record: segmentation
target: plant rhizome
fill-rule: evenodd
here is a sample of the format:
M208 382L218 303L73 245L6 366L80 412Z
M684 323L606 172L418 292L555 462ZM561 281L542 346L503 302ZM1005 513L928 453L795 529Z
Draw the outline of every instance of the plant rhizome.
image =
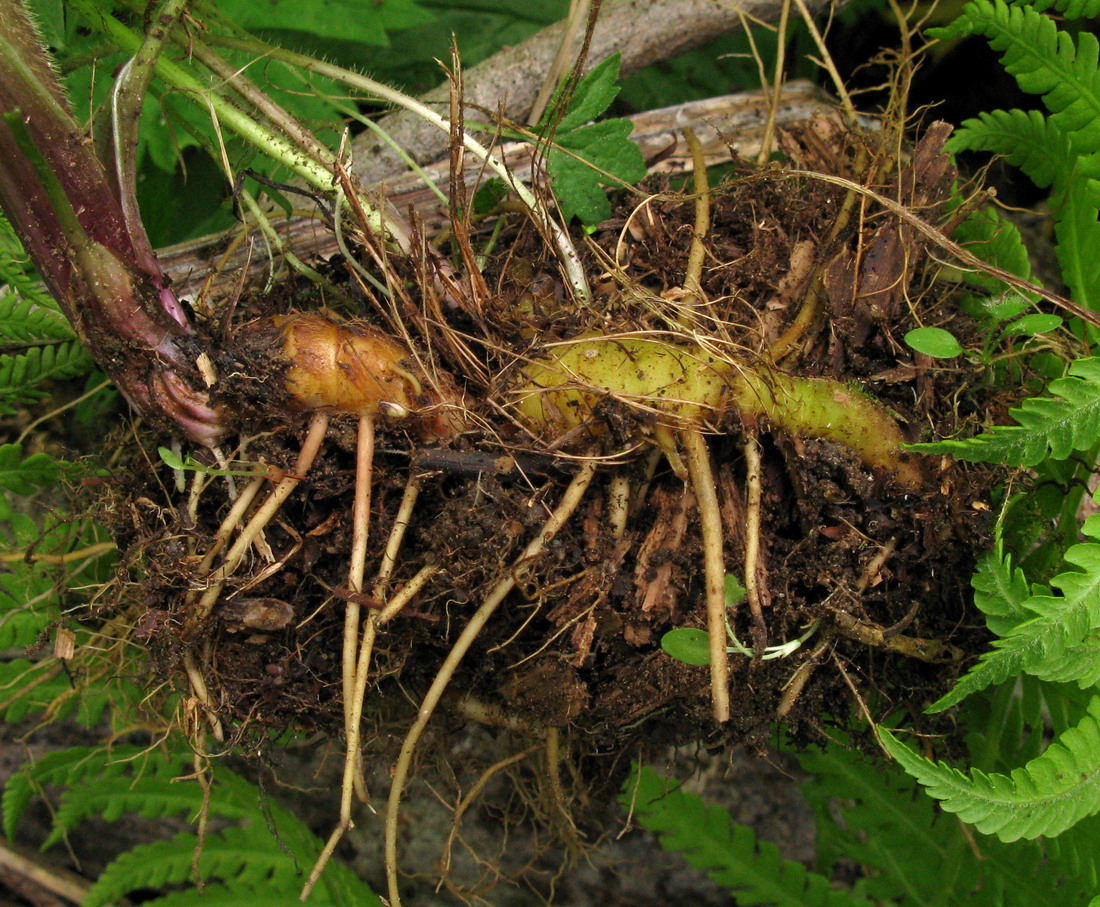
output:
M273 293L246 286L234 305L214 313L227 341L217 370L220 405L248 414L235 451L192 450L188 469L176 474L154 455L141 458L110 510L137 587L119 586L112 627L149 646L164 676L188 676L206 726L228 741L256 730L319 729L342 735L359 716L343 691L364 693L363 719L373 730L409 725L430 686L456 712L527 735L570 734L577 754L609 757L666 742L765 742L778 714L796 737L814 737L827 717L850 714L857 694L879 714L941 694L982 637L967 617L964 592L985 533L988 472L906 454L901 442L955 434L979 418L963 360L932 361L901 342L911 327L944 326L965 343L977 330L950 304L926 235L879 202L888 198L925 223L945 231L964 214L950 203L957 176L941 149L948 129L935 124L911 153L898 160L889 131L863 134L827 116L781 135L784 166L736 165L720 186L653 178L621 201L614 218L576 244L593 294L580 301L562 278L560 253L532 219L502 212L480 221L458 206L442 250L456 270L394 252L368 238L323 266L326 288L291 275ZM706 631L710 666L685 664L662 651L662 636L685 626ZM369 406L347 401L366 373L379 383ZM601 773L625 770L628 759L600 758ZM453 649L476 611L483 626ZM355 742L384 741L386 734L354 730Z

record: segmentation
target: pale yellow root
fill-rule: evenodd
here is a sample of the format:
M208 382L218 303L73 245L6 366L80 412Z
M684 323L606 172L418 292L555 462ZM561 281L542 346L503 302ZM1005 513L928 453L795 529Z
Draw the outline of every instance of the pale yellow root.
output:
M690 480L699 508L704 557L707 623L710 660L710 679L713 713L716 722L726 722L730 716L729 683L729 668L726 633L725 575L723 533L714 477L706 441L702 433L691 430L683 430L678 434L685 451Z
M215 534L213 543L207 551L199 565L198 570L199 575L206 573L212 565L215 558L223 549L231 536L233 531L240 523L248 509L266 480L263 476L257 476L247 485L236 499Z
M705 241L710 229L710 207L711 195L704 151L694 131L689 128L684 128L683 133L691 152L693 163L693 186L696 197L695 204L695 219L692 240L683 285L688 300L695 306L702 306L707 301L701 286L702 276L706 254Z
M760 447L755 435L750 433L744 444L744 452L746 463L746 487L747 491L744 564L744 581L746 596L754 626L754 645L756 658L761 658L767 646L766 629L763 614L759 572L762 504L762 465Z
M350 595L346 604L342 656L342 675L345 728L348 738L348 749L351 750L351 707L350 694L354 687L361 607L359 597L362 592L369 535L369 522L371 498L372 467L374 447L374 425L372 417L363 415L359 419L358 433L352 543L347 584Z
M371 416L361 414L358 425L355 488L353 507L352 540L347 587L350 594L346 602L342 649L342 686L345 733L345 755L339 820L329 837L301 893L302 900L307 899L337 844L353 825L352 812L354 793L358 791L365 795L359 750L359 720L352 703L352 695L355 684L361 605L359 597L362 593L369 536L370 509L372 493L372 472L374 448L374 423Z
M437 893L442 886L451 866L453 846L459 831L463 816L479 795L489 781L499 772L526 759L543 748L543 744L535 744L522 751L497 762L484 771L480 777L465 795L453 812L451 830L444 846L440 863L440 881L436 887Z
M201 886L203 881L200 869L200 860L206 843L211 793L211 778L209 770L209 759L205 754L204 740L200 736L193 756L194 776L202 791L202 802L196 818L196 840L192 855L191 872L193 885Z
M416 719L407 733L394 769L385 818L385 861L390 907L400 907L401 901L398 883L397 845L398 821L401 800L411 767L415 749L457 667L492 615L514 587L516 572L539 555L579 506L596 472L596 463L589 461L584 463L566 490L559 504L505 576L500 579L474 614L456 641L438 672L422 702Z
M269 523L312 466L327 432L328 416L323 412L317 412L312 417L307 435L296 462L294 473L282 479L265 502L253 515L227 553L221 566L210 575L206 590L188 618L186 631L187 635L198 629L212 611L229 576L235 571L255 540Z
M625 533L630 511L631 491L630 481L628 477L622 474L616 474L611 478L608 496L608 518L611 529L612 538L619 541Z
M832 630L825 630L818 644L792 676L785 686L783 695L776 711L776 718L781 720L789 714L824 654L833 645L834 637Z
M356 793L365 802L365 784L362 780L361 759L359 747L362 712L369 672L370 659L378 628L398 614L419 592L430 578L439 568L435 565L426 565L399 591L381 612L370 613L364 629L362 645L358 657L354 688L346 702L351 702L352 708L347 716L345 761L341 787L340 818L313 867L300 895L302 901L307 900L340 840L353 825L352 810Z
M376 577L373 592L375 598L382 600L385 589L396 563L398 552L403 541L404 535L411 521L412 514L420 491L420 483L416 475L411 475L408 481L394 521Z
M195 660L193 649L189 649L184 654L183 663L193 698L201 707L216 740L220 744L225 742L225 736L223 726L215 710L204 678Z

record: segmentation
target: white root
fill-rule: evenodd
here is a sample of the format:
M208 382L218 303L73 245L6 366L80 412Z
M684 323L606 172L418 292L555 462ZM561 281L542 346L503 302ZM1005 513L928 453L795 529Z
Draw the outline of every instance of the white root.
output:
M358 747L353 745L352 710L350 694L354 688L360 617L360 596L362 592L368 541L374 443L374 424L371 416L360 416L359 423L356 462L355 496L353 507L353 524L352 545L347 586L350 594L346 603L342 655L342 677L345 729L347 736L347 759L351 760Z
M724 722L730 719L729 668L726 638L725 569L724 560L723 531L714 477L705 437L699 431L685 430L680 432L680 438L685 450L690 479L698 504L703 545L706 598L707 628L710 659L710 679L713 713L716 722Z
M568 487L558 505L505 576L501 577L462 631L436 675L420 706L416 719L407 733L394 769L385 817L385 862L388 890L391 907L400 907L401 901L398 883L397 844L398 820L401 800L417 745L457 667L492 615L515 586L517 571L540 554L579 506L596 472L596 462L586 460Z
M296 462L294 473L283 478L264 503L253 515L227 553L222 564L208 579L208 585L200 600L188 618L188 630L193 631L201 625L212 611L224 587L226 581L238 567L254 541L270 522L283 504L309 471L319 451L328 427L328 415L320 410L312 416L307 435Z

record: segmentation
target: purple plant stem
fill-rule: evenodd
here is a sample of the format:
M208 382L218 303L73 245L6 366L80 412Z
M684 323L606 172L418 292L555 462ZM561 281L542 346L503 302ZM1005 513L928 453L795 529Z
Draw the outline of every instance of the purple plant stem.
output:
M0 179L0 205L22 239L27 252L80 338L141 416L159 427L180 430L194 441L213 447L226 432L224 415L212 403L196 362L206 347L171 288L141 225L127 220L104 167L68 109L61 86L23 5L17 0L0 0Z

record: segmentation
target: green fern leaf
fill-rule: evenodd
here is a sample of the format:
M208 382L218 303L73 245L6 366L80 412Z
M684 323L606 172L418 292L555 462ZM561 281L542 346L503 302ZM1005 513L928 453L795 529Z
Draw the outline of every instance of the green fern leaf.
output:
M643 826L659 835L662 844L667 850L682 852L692 867L706 870L717 883L735 894L738 905L768 904L807 907L814 905L867 905L866 900L850 892L833 890L827 877L809 871L799 863L782 859L774 845L758 841L751 829L733 823L727 811L719 807L707 807L698 796L679 790L676 782L662 777L648 767L636 767L620 795L620 802L634 813Z
M951 153L970 151L987 151L1005 156L1008 162L1018 167L1039 187L1046 188L1056 184L1063 185L1072 172L1077 155L1067 135L1048 117L1038 110L1025 111L1015 109L983 112L976 118L966 119L944 147Z
M1021 673L1049 676L1054 672L1064 673L1063 661L1075 647L1083 646L1100 628L1100 544L1087 542L1070 547L1064 554L1065 562L1081 569L1062 573L1053 579L1051 585L1061 591L1061 595L1039 592L1020 602L1019 606L1034 616L1015 627L1007 635L994 641L993 646L968 673L961 678L950 692L929 707L929 712L938 712L950 707L977 691L1002 682ZM1093 538L1099 530L1087 521L1082 530Z
M1050 204L1055 214L1056 256L1062 269L1062 275L1075 301L1094 310L1100 309L1100 268L1096 268L1095 251L1100 245L1100 152L1077 157L1072 177L1061 192L1051 195Z
M1100 154L1095 152L1096 145L1087 146L1073 140L1050 118L1037 111L1003 110L981 114L977 119L966 120L947 146L953 151L982 150L1005 155L1008 161L1022 170L1037 186L1054 189L1049 203L1054 216L1057 242L1056 251L1065 280L1077 302L1094 307L1100 306L1100 274L1094 266L1094 250L1100 242Z
M1055 683L1076 683L1083 688L1089 688L1100 682L1100 634L1093 633L1088 635L1079 643L1066 647L1058 659L1032 669L1031 673L1042 680Z
M1010 413L1020 425L997 426L976 437L911 445L909 449L922 453L948 454L964 460L1020 466L1035 466L1047 458L1064 459L1077 450L1087 449L1100 442L1100 357L1073 361L1066 377L1052 381L1047 390L1054 395L1027 399Z
M47 487L56 483L59 475L59 462L45 453L40 452L24 458L22 454L22 446L17 444L2 444L0 448L0 486L18 495L31 495L38 488Z
M1080 879L1087 888L1090 894L1100 890L1100 815L1093 815L1084 819L1058 836L1047 841L1048 862L1043 872L1049 877L1061 876L1065 878Z
M232 882L221 884L208 884L200 888L190 888L142 903L144 907L227 907L301 907L301 902L296 893L277 892L268 886L257 887ZM328 907L340 904L354 905L355 901L333 901L326 891L315 889L308 902L309 907Z
M0 348L7 348L12 345L36 345L52 340L71 340L76 337L67 320L52 301L47 305L41 297L29 297L13 292L9 289L6 293L0 289Z
M1053 882L1042 871L1046 856L1040 845L1026 841L1004 846L998 842L983 842L981 860L974 858L964 829L956 822L945 822L929 797L913 797L919 785L896 766L869 767L865 755L832 741L823 751L813 748L798 753L799 763L810 777L801 787L817 818L819 854L824 846L831 846L835 856L857 862L862 867L866 891L880 903L938 904L961 903L1027 907L1044 902L1051 895ZM818 869L828 874L832 868L832 861Z
M986 617L987 627L998 636L1004 636L1021 623L1034 615L1026 608L1025 603L1032 591L1022 570L1013 566L1010 557L1004 553L1002 543L998 542L994 548L980 557L971 583L975 593L974 602Z
M1065 19L1093 18L1100 15L1100 0L1035 0L1028 4L1037 11L1042 12L1051 9L1057 10ZM1019 2L1028 2L1028 0L1019 0Z
M1031 266L1027 248L1018 229L1007 217L990 205L974 211L955 231L952 238L967 247L984 261L1004 269L1026 280L1031 277ZM1004 321L1022 314L1030 304L1038 300L1037 294L1022 294L1000 279L974 271L965 275L967 284L980 288L992 297L971 297L968 301L976 304L978 316L991 323L990 328Z
M296 894L305 880L305 871L321 848L316 838L316 849L294 855L286 854L261 821L247 827L234 827L206 837L199 860L199 873L202 878L225 880L233 891L252 890L254 904L297 903ZM141 888L158 889L187 882L191 879L193 851L197 840L194 834L182 833L169 840L139 846L122 855L105 869L85 898L84 907L96 907L117 901L132 891ZM351 900L333 899L333 887L325 886L324 876L318 892L320 902L341 903L366 907L382 907L381 901L362 883L358 883Z
M83 907L97 907L118 901L138 888L161 889L170 885L186 883L191 879L193 853L198 838L190 833L181 833L168 840L138 846L120 856L103 871L85 898ZM300 885L293 862L279 850L267 832L248 828L230 828L206 838L199 862L199 873L202 878L234 878L253 887L265 882L274 891L290 892Z
M0 356L0 399L6 396L25 400L36 386L48 380L66 380L90 373L95 366L91 356L79 342L69 341L46 346L33 347L17 354Z
M995 835L1005 842L1060 834L1084 818L1100 811L1100 697L1095 697L1088 713L1078 725L1066 731L1040 756L1008 774L972 772L970 777L951 767L925 759L900 742L887 730L880 728L880 738L891 755L941 803L942 808L974 826L982 833Z
M1082 147L1100 147L1100 68L1097 63L1100 44L1092 34L1083 31L1075 40L1067 33L1059 30L1054 20L1030 6L1010 6L1002 0L971 0L953 23L946 28L933 30L932 35L955 36L978 34L986 36L993 48L1001 53L1003 65L1025 92L1042 95L1055 123L1072 137L1081 134Z
M135 779L117 777L107 784L102 777L89 778L82 784L70 786L63 796L54 816L54 826L43 845L44 849L54 845L86 819L99 816L109 821L116 821L125 813L134 814L153 819L171 816L190 816L197 812L203 801L202 789L195 783L167 783L158 773ZM211 814L238 821L255 815L255 804L246 809L229 802L226 798L212 796L210 806Z
M34 275L27 270L23 251L6 221L0 221L0 285L0 318L0 403L5 397L18 401L32 398L34 387L44 381L67 379L90 372L93 366L91 357L76 340L75 334L67 320Z
M190 754L164 755L161 751L133 746L110 747L75 747L50 753L34 761L26 763L10 778L5 787L3 801L5 834L10 838L27 804L36 792L47 786L72 786L86 782L107 787L116 785L124 791L132 778L151 774L162 779L165 784L189 770Z

